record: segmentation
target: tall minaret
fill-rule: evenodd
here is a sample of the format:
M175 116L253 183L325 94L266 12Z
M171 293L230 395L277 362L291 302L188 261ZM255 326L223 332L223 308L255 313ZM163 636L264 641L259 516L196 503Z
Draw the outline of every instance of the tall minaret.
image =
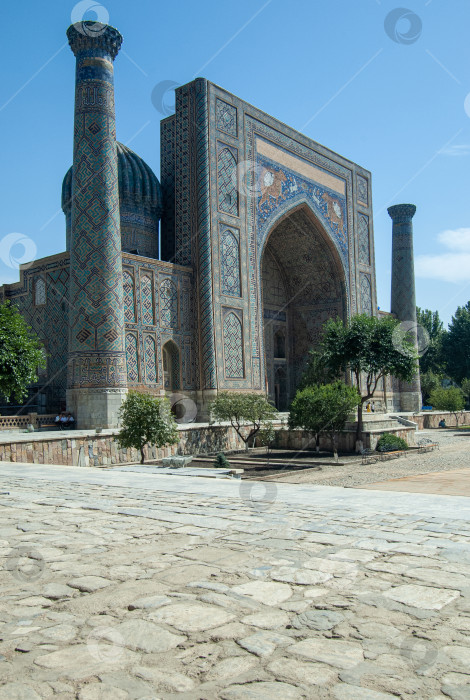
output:
M127 391L124 325L121 244L113 72L113 62L122 44L122 35L113 27L93 22L80 22L69 27L67 34L70 46L76 58L76 76L72 194L69 301L70 305L67 409L74 412L78 428L116 427L118 419L118 411Z
M417 349L418 345L414 266L413 243L413 227L412 220L416 210L416 206L412 204L401 204L389 207L388 212L393 221L392 234L392 271L391 294L391 311L403 324L403 330L413 338ZM419 373L411 383L400 382L401 410L406 411L419 411L421 407L421 397Z

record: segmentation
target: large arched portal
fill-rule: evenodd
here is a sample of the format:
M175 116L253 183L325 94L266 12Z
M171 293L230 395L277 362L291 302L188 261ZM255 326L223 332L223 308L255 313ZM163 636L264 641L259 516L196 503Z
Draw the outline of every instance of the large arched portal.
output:
M344 272L336 249L321 225L309 208L303 206L293 211L274 226L268 237L262 254L261 271L266 381L269 396L280 410L286 410L293 397L305 366L309 350L317 345L321 335L322 326L328 318L345 317L346 307Z

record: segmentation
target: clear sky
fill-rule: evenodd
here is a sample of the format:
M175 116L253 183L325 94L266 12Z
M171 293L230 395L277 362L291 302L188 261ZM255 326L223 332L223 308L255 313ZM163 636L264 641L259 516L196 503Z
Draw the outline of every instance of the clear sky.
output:
M0 221L0 282L16 281L19 273L11 267L13 259L32 253L36 259L65 249L65 221L60 206L61 182L72 161L74 60L64 34L72 18L106 20L121 31L125 41L116 62L116 103L118 139L133 148L159 175L159 113L152 101L152 93L164 80L182 84L202 75L372 172L378 300L381 309L390 309L391 222L385 207L407 201L418 205L414 221L418 306L438 310L447 323L457 307L470 300L470 80L470 0L404 0L404 9L394 0L243 0L231 3L215 0L161 2L157 0L105 0L102 6L92 0L86 2L15 0L2 7L0 126L1 152L0 187L3 202ZM28 251L19 243L11 247L11 241L23 238Z

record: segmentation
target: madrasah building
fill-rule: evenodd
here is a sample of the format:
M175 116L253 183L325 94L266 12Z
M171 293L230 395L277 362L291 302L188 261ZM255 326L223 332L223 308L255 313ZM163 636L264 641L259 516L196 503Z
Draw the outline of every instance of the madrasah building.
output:
M11 299L43 342L47 353L47 366L30 392L29 404L41 412L72 411L80 428L116 427L120 405L129 389L170 396L176 408L186 403L196 407L187 420L206 420L210 401L222 390L267 393L280 411L285 411L294 395L310 349L318 343L325 320L338 317L345 320L358 313L377 314L371 181L371 173L201 77L176 89L175 113L162 120L160 181L143 159L116 139L113 67L123 36L112 26L82 22L70 26L66 34L76 60L73 163L62 184L62 206L65 217L65 251L24 265L18 282L0 287L0 301ZM397 205L388 210L393 221L392 286L391 312L402 321L416 321L412 238L413 205ZM419 378L405 385L389 377L376 402L386 410L420 410Z

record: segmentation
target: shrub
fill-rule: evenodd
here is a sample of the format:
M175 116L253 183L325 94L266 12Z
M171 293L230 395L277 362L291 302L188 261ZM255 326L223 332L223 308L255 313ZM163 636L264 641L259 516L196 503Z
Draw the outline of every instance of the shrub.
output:
M227 458L224 453L218 453L214 461L213 466L217 468L223 468L227 469L230 468L230 464Z
M376 449L380 451L381 450L393 451L397 450L405 450L409 449L409 447L405 440L393 434L383 434L377 443Z

